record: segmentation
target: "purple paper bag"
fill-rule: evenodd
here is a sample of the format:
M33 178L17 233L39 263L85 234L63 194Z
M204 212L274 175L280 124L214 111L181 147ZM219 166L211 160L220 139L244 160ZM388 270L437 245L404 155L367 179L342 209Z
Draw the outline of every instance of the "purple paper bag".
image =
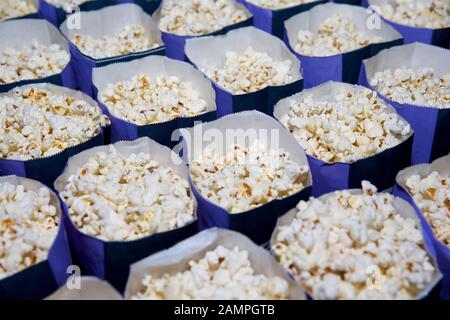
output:
M291 64L290 68L291 82L286 84L277 86L267 86L255 92L244 94L235 94L215 83L213 85L216 92L216 100L218 116L246 110L256 110L271 115L273 110L273 107L279 100L302 90L303 86L303 78L300 72L300 63L281 40L260 30L253 27L247 27L228 32L226 35L203 37L201 38L188 40L186 44L186 54L189 60L199 69L203 71L212 67L223 67L226 51L232 51L243 54L248 47L252 47L256 51L265 52L273 59L277 61L284 61L288 60Z
M63 224L59 199L53 191L50 189L51 204L56 207L57 213L61 218L58 232L48 253L47 259L39 262L23 270L8 276L0 280L0 299L5 300L30 300L43 299L65 283L69 275L67 268L72 264L72 260L65 230ZM8 176L4 177L0 177L0 183L10 183L14 185L23 185L26 190L32 190L36 192L44 186L37 181L17 176Z
M129 61L151 55L164 55L164 49L162 45L161 35L156 24L149 15L142 10L138 5L130 3L107 7L97 11L83 12L79 13L80 17L82 21L80 29L71 29L68 22L72 15L61 25L60 30L64 34L70 45L70 49L73 57L73 67L75 71L79 88L89 96L94 97L94 91L92 81L92 70L96 67L102 67L113 63ZM91 57L83 53L72 41L74 35L88 35L98 39L108 35L110 36L126 27L124 26L134 24L145 26L146 35L151 43L161 43L160 47L154 48L140 52L121 55L113 57L107 57L103 58Z
M401 35L385 22L381 22L380 28L372 28L367 23L371 13L364 8L345 4L326 3L318 5L307 11L296 15L289 19L285 23L285 42L302 63L302 73L305 79L304 88L310 88L330 80L335 81L341 81L354 84L357 83L361 61L375 54L381 49L397 45L402 43ZM329 55L325 51L323 56L307 56L296 51L297 38L299 30L308 30L314 33L326 19L332 16L338 12L342 17L349 18L355 25L358 31L367 35L377 36L381 38L381 42L371 44L339 54Z
M119 292L123 291L129 271L129 265L151 254L169 247L180 241L193 235L198 231L196 219L180 228L169 231L153 234L136 240L126 241L106 241L89 235L82 232L75 226L70 217L67 205L63 199L63 213L65 217L65 224L68 234L69 241L85 274L92 275L106 280L114 286ZM141 138L134 141L124 141L113 144L117 151L125 156L142 152L149 153L152 159L164 166L171 166L175 173L184 179L188 180L188 172L186 167L178 156L168 148L159 144L148 138ZM65 170L55 183L55 189L61 194L68 179L97 152L107 151L110 146L103 146L87 150L69 159Z
M46 21L38 19L19 19L17 20L11 20L0 23L0 52L10 48L17 50L22 50L32 46L32 42L35 41L42 45L49 46L55 44L59 45L60 49L66 52L70 60L70 52L66 41L56 28ZM0 84L0 92L6 92L15 87L33 83L50 83L71 88L76 88L75 78L70 61L67 64L61 72L38 79L32 79L19 81L10 83Z
M396 184L393 193L409 202L415 209L421 221L424 237L427 243L432 243L433 247L433 254L437 261L439 268L443 275L441 291L441 298L446 300L450 299L450 246L437 239L431 226L409 192L406 182L411 175L418 175L422 178L424 178L434 171L438 172L440 175L448 177L450 174L450 155L448 155L437 159L430 164L420 164L409 167L399 172L396 178Z
M162 1L163 0L116 0L117 5L118 4L127 3L134 3L140 6L144 11L150 15L151 15L157 10L160 5Z
M390 103L396 109L398 113L410 123L415 132L413 145L412 162L414 164L431 162L433 160L449 153L450 151L450 110L447 106L437 107L427 106L409 103L402 103L394 101L378 93L382 98ZM432 68L436 76L441 76L450 73L450 54L448 50L429 45L418 43L414 43L384 50L372 58L363 61L359 83L373 90L378 89L370 85L371 80L377 72L381 72L387 69L395 70L397 68L417 69Z

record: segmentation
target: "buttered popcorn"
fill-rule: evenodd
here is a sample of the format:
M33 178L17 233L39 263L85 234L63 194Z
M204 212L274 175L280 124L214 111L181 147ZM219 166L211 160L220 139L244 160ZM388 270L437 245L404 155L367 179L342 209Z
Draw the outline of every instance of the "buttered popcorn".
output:
M397 68L393 70L389 69L375 73L372 79L370 79L370 85L384 96L394 101L401 103L429 106L440 108L450 108L450 73L439 77L435 75L432 68L415 69L407 68Z
M44 0L47 2L59 8L61 8L65 11L70 13L74 10L79 6L85 3L94 0Z
M264 8L276 10L277 9L282 9L299 5L313 2L318 0L248 0L248 2Z
M242 94L251 93L262 89L268 86L278 86L290 83L293 79L292 68L292 63L290 60L278 61L275 60L265 52L255 51L252 47L248 47L243 54L228 50L225 54L225 61L223 66L211 68L203 68L203 72L216 83L225 89L235 94Z
M441 28L446 28L450 27L450 2L447 0L391 0L380 6L381 15L388 20L404 25L434 29Z
M50 248L58 232L59 218L56 207L51 202L50 193L48 189L44 187L40 188L37 192L31 190L27 190L23 185L14 185L8 182L0 182L0 280L24 269L32 266L46 259Z
M309 56L330 56L354 50L368 45L374 43L382 42L382 38L378 36L363 33L361 30L357 30L357 26L350 19L339 14L335 14L330 17L326 18L324 22L320 25L317 31L302 30L298 30L297 41L295 45L294 50L302 55Z
M236 6L236 1L232 0L165 0L162 5L161 16L159 26L162 31L169 33L183 36L192 35L204 35L224 28L230 25L238 23L249 18L247 11Z
M394 206L394 197L386 193L376 193L376 188L366 181L362 181L362 194L355 194L348 191L338 191L320 198L311 198L308 202L302 201L298 203L295 216L289 224L279 227L272 249L277 259L307 290L316 299L412 299L421 293L435 278L437 271L425 249L418 221L402 217Z
M302 166L289 159L289 153L276 150L267 150L267 146L256 140L249 148L239 145L232 145L223 156L214 152L213 148L206 148L201 156L193 160L190 167L192 180L202 196L222 207L231 213L238 213L247 211L263 205L273 200L283 198L298 192L306 186L309 176L309 166Z
M410 125L395 113L388 113L386 104L378 98L376 92L362 87L356 87L356 91L351 91L342 86L335 95L325 95L314 99L312 95L304 93L297 98L292 98L289 103L290 109L288 113L282 116L280 120L285 127L291 132L308 154L326 162L353 162L374 155L399 144L412 134Z
M37 8L35 4L27 1L21 0L2 0L0 3L0 20L8 19L18 17L25 16L37 12Z
M229 249L219 245L213 250L206 252L205 256L197 261L190 260L188 270L171 274L165 274L160 277L153 277L148 274L142 280L142 290L134 295L130 299L143 299L160 300L164 299L181 300L188 300L192 299L199 300L207 299L238 300L288 299L289 286L286 280L276 276L268 277L262 274L256 274L249 258L249 253L236 247Z
M113 84L108 84L101 94L102 102L108 107L110 112L119 118L124 119L138 125L145 125L167 121L180 117L191 117L206 112L207 106L206 102L193 87L191 82L187 81L181 81L177 76L170 76L158 75L156 79L152 79L146 74L141 74L134 76L129 80L123 81Z
M8 48L0 53L0 84L7 84L24 80L39 79L60 73L68 65L71 56L57 44L47 45L43 45L34 39L31 46L25 46L19 50L11 48Z
M19 160L28 160L51 156L60 152L67 148L80 144L89 140L100 133L101 127L109 124L109 119L103 115L100 108L89 104L83 100L78 100L69 95L54 93L49 89L31 86L23 88L17 88L7 94L0 97L0 158Z
M450 247L450 177L447 175L440 175L438 172L434 171L422 179L419 175L413 175L407 179L406 184L409 192L413 197L415 203L430 224L437 239Z
M75 226L82 232L100 239L110 241L135 240L156 233L168 231L185 226L194 220L194 202L187 180L177 175L171 167L163 166L151 158L149 153L139 153L126 156L117 151L112 145L107 152L96 152L92 157L73 174L68 178L61 196L68 208L70 217Z
M146 34L144 26L135 24L125 25L124 28L112 35L106 35L101 38L95 38L89 35L74 34L72 41L82 53L95 59L100 59L118 56L132 53L141 52L160 47L162 44L156 40L151 40L148 34Z

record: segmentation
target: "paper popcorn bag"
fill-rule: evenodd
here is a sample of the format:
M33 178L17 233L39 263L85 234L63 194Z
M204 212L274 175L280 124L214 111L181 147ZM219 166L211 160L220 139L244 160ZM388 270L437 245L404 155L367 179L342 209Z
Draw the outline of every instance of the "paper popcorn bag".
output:
M47 259L40 261L24 269L8 275L0 279L0 299L5 300L40 299L44 298L59 287L64 284L68 276L67 269L72 263L70 251L65 230L63 226L62 216L59 199L54 192L47 188L50 195L50 204L56 208L56 215L60 217L58 230L48 253ZM5 177L0 177L0 185L7 183L17 186L20 185L24 186L25 191L33 191L37 193L44 185L34 180L16 176L7 176ZM5 253L10 253L14 248L7 246L7 240L3 240ZM31 241L31 235L27 234L25 229L25 233L22 236L29 239L28 242ZM6 212L4 217L0 217L0 219L7 222ZM27 254L27 249L23 251Z
M55 27L43 20L37 19L20 19L18 20L5 21L0 24L0 52L7 50L14 50L22 52L24 50L24 54L32 54L30 47L36 43L42 46L41 50L45 50L45 48L54 45L58 45L60 50L59 55L65 52L65 61L59 61L62 57L57 60L48 62L53 66L57 63L61 63L61 71L59 72L50 74L52 70L48 70L49 75L39 78L27 78L25 75L25 80L12 81L0 81L0 92L6 92L15 87L32 83L50 83L71 88L75 88L76 84L74 75L70 61L71 61L69 48L64 38ZM2 65L0 72L5 76L7 71L7 67ZM30 56L34 58L33 63L36 64L36 60L38 56ZM56 52L48 53L49 59ZM23 69L23 66L15 66ZM31 69L31 66L26 67Z
M259 141L267 150L261 151L261 156L270 152L288 152L290 160L300 167L307 165L307 160L303 151L285 129L275 119L256 111L246 111L223 117L215 121L194 126L193 128L179 129L183 140L181 146L184 160L193 168L193 163L203 156L205 151L212 147L213 157L225 156L232 146L236 145L249 148ZM197 199L198 205L199 228L219 227L241 232L258 244L262 244L268 241L276 221L279 216L294 206L300 199L306 199L310 196L311 178L309 171L306 166L306 171L303 176L297 179L302 180L300 189L296 191L295 186L291 186L292 190L285 195L272 199L268 196L268 201L254 206L243 206L243 211L236 213L229 212L224 205L209 199L207 195L202 193L191 172L190 177L191 187ZM250 159L244 159L243 165L258 167L257 163L252 163ZM256 196L257 181L248 188L253 188ZM230 201L239 202L238 198ZM232 189L237 188L238 182ZM235 179L240 179L236 177L229 177ZM206 181L197 183L208 183ZM249 196L253 195L251 190Z
M373 90L377 90L378 94L391 104L397 111L401 115L411 124L415 132L413 145L412 160L413 164L429 162L439 157L447 154L450 150L450 141L449 137L450 131L449 123L450 119L450 111L449 104L437 105L433 106L420 103L409 103L398 100L394 97L387 97L386 94L383 95L377 85L372 86L371 84L377 72L382 72L389 69L394 73L397 68L402 69L413 69L417 71L427 68L432 68L434 77L438 78L450 74L450 54L448 50L429 45L418 43L414 43L406 45L394 47L382 51L370 59L364 60L361 69L359 83ZM416 93L420 93L423 88L423 83L415 87ZM405 96L406 101L411 100L410 96L407 92ZM394 87L391 92L394 96ZM386 80L386 75L381 78ZM414 95L415 91L410 93Z
M112 130L111 134L113 142L124 140L133 140L143 136L147 136L164 145L172 147L178 142L172 139L172 132L179 128L192 126L199 121L210 121L216 118L215 93L208 79L199 71L187 63L159 56L150 56L129 62L111 64L101 68L95 68L93 72L93 82L98 102L110 117L112 124ZM198 93L200 99L205 102L205 108L198 114L191 116L181 116L168 115L165 120L147 124L139 125L131 120L124 118L125 114L117 114L113 107L107 105L102 96L111 84L116 84L123 81L131 82L131 78L140 74L145 74L155 83L158 77L162 75L168 78L175 76L181 81L192 83L192 90ZM132 109L138 106L128 106L131 114ZM148 103L148 110L155 107ZM182 99L180 93L178 93L178 99ZM158 102L163 103L161 98ZM162 109L157 111L162 113ZM176 92L174 88L172 92ZM172 108L176 108L175 104Z
M167 248L197 232L196 209L195 200L192 196L194 211L192 221L185 223L181 227L162 232L153 233L134 240L121 241L117 240L102 240L106 239L113 239L112 237L106 238L95 237L83 232L77 228L69 212L68 204L63 200L63 211L67 219L65 221L69 239L84 271L89 275L93 275L109 282L121 293L123 289L129 272L129 265L157 251ZM186 167L178 156L168 148L161 145L147 138L141 138L134 141L122 141L113 145L118 154L128 157L132 154L137 154L141 152L150 153L151 159L156 161L163 166L173 168L174 173L187 180L188 172ZM71 176L77 173L80 167L86 164L89 159L99 152L107 152L111 146L102 146L88 150L69 159L65 172L55 181L55 188L63 199L62 193ZM107 219L111 214L111 206L105 203L109 213L102 219ZM100 211L100 205L105 202L100 199L96 205ZM149 225L156 213L149 216ZM102 236L109 232L105 226ZM115 225L106 220L109 224L109 228ZM113 190L103 190L112 194ZM150 184L156 189L156 184ZM133 195L130 188L130 197Z
M106 66L113 63L129 61L151 55L164 55L164 48L161 40L161 36L155 21L137 5L130 3L106 7L100 10L78 13L80 18L80 29L72 29L69 24L70 17L61 25L60 29L69 42L70 48L73 58L73 65L76 73L78 85L82 91L94 98L92 79L92 72L93 68ZM126 26L137 25L143 26L143 37L148 40L148 49L143 49L143 51L119 55L103 57L102 55L107 50L102 48L99 53L100 55L94 55L77 46L74 39L75 35L90 36L95 39L100 39L106 36L113 37L113 35L123 31ZM135 44L141 43L144 39L140 39L138 43L135 39ZM116 52L112 50L112 55Z
M122 297L108 282L100 280L99 278L87 276L81 276L79 282L79 288L76 287L72 288L66 285L60 288L56 291L47 297L46 300L122 300Z
M254 51L265 53L273 60L272 64L278 63L280 66L276 73L283 77L279 84L266 86L266 84L258 85L257 90L243 93L226 88L221 84L212 81L216 94L216 102L219 116L247 110L256 110L271 115L275 104L281 99L301 90L303 86L303 78L300 72L300 63L284 44L281 40L253 27L248 27L231 31L224 35L218 36L212 36L188 40L186 44L186 54L188 58L196 67L204 72L215 69L220 70L226 68L225 64L227 52L233 51L239 55L245 54L246 50L251 47ZM237 79L230 79L231 84L236 83Z
M300 60L302 64L302 72L305 79L304 88L310 88L330 80L346 82L351 84L357 83L361 61L374 55L382 49L397 45L402 43L401 35L385 22L381 22L379 28L373 28L367 24L370 15L365 8L343 4L328 3L316 6L309 10L294 16L285 22L286 38L285 42ZM348 51L336 54L330 54L324 47L321 56L313 55L305 55L295 49L298 42L298 34L300 30L304 30L312 32L316 32L327 18L331 18L338 13L341 17L348 18L355 27L355 32L359 32L366 37L377 37L379 42L370 44Z

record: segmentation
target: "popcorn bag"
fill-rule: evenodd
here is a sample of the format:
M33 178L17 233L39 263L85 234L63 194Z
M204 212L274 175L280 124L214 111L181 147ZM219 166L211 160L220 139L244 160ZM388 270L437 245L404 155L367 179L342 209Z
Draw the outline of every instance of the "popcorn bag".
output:
M0 4L0 22L11 19L27 19L38 18L38 0L3 0Z
M55 188L59 193L63 203L62 207L66 218L65 224L70 242L83 270L89 275L93 275L111 283L119 292L123 291L128 274L130 264L158 251L167 248L197 232L196 211L195 198L190 194L187 169L180 158L168 148L160 145L148 138L141 138L131 142L123 141L112 145L92 148L69 159L65 172L55 181ZM181 183L180 178L188 190L189 204L180 204L180 200L170 193L176 185ZM172 172L160 173L164 179L175 176L169 184L155 179L159 177L150 174L155 171L155 167L170 167ZM190 216L181 212L189 209L193 210ZM96 164L104 166L102 170L97 173ZM148 175L139 180L143 169ZM155 203L153 196L161 199L159 203ZM139 195L143 189L149 190L142 193L142 200ZM89 215L89 219L82 219L82 215ZM176 214L175 218L168 217L172 213ZM158 164L151 163L155 160Z
M450 44L450 21L448 15L450 8L450 3L446 0L418 1L412 3L396 0L367 0L369 6L376 8L382 19L393 27L402 34L405 44L416 42L420 42L442 47L448 49Z
M107 126L109 121L105 118L97 104L93 99L78 91L45 83L21 86L13 89L6 93L0 94L0 108L5 110L5 114L13 112L9 118L5 118L3 121L11 121L15 125L4 129L4 140L0 142L2 149L0 153L0 174L5 175L15 175L37 180L52 188L54 180L60 175L69 157L89 148L103 144L104 140L103 131ZM28 111L33 108L33 113ZM67 99L72 100L69 104ZM15 129L16 125L20 129ZM44 98L48 95L49 99ZM65 102L66 106L61 105Z
M39 14L42 18L47 20L55 26L58 27L66 20L67 16L73 13L98 10L102 8L116 4L117 0L39 0Z
M393 28L386 23L381 21L380 28L370 29L367 24L370 15L365 8L343 4L328 3L319 5L307 11L294 16L285 22L286 37L285 41L292 51L301 62L303 75L305 79L304 88L310 88L330 80L356 84L358 79L361 61L374 55L382 49L391 47L402 43L401 35ZM352 42L348 40L353 35ZM320 35L316 34L320 30Z
M63 286L53 293L46 298L46 300L114 300L123 300L122 296L107 282L99 279L95 277L85 276L81 276L79 282L79 288L72 289L67 286Z
M61 217L61 212L59 199L55 193L40 183L30 179L14 176L0 177L0 183L2 202L6 211L0 215L2 230L2 252L0 260L0 299L5 300L30 299L42 299L64 284L68 276L67 269L72 263L70 252L65 232L61 221L51 229L41 230L36 230L38 223L49 223L48 219L53 216ZM29 221L20 219L33 218L39 219L37 210L41 210L39 214L47 216L41 221L37 220ZM8 269L13 262L17 264L14 271ZM16 237L6 235L13 230ZM13 253L22 256L19 261ZM24 224L29 226L24 230ZM22 230L18 227L22 226Z
M274 1L261 0L241 0L244 4L253 15L254 26L281 39L284 37L284 21L297 14L308 10L318 4L322 4L328 2L327 0L299 0L275 1L276 3L271 3Z
M106 66L113 63L129 61L151 55L164 55L164 48L161 41L160 33L156 24L149 15L144 12L139 6L130 3L107 7L100 10L80 13L81 29L71 29L69 23L71 16L61 25L60 30L68 40L73 58L73 65L76 72L78 85L81 90L92 97L95 97L92 81L92 73L94 68ZM134 44L133 48L130 43Z
M351 300L388 300L425 299L442 278L433 256L432 245L424 235L423 227L411 205L402 199L387 193L376 193L377 189L367 181L362 181L362 188L332 192L299 204L279 219L271 239L271 251L275 258L296 281L305 288L308 297L318 300L334 300L338 299ZM357 230L363 230L361 234ZM408 250L408 254L403 253Z
M133 264L130 269L130 276L127 283L125 294L125 299L155 299L154 296L146 296L147 291L155 290L158 295L157 299L168 299L172 300L189 299L222 299L227 300L232 299L247 300L276 299L305 300L305 294L302 288L291 279L274 260L270 254L243 235L233 231L213 228L204 231L169 248ZM179 284L179 289L173 289L166 287L152 288L145 286L149 278L158 281L167 281L183 272L187 275L184 280L189 281L187 273L191 274L194 280L198 278L201 283L182 286L181 281L172 283L172 285ZM209 270L204 270L200 265L196 268L190 264L202 259L207 261ZM233 278L245 277L247 279L251 277L252 282L227 279L226 275L233 272ZM214 279L202 279L205 271L214 273ZM215 272L214 265L217 252L219 256L219 270ZM237 287L233 288L230 282L234 282ZM199 290L202 286L206 282L206 286ZM221 253L228 254L223 257ZM236 247L240 252L236 252Z
M247 27L231 31L224 35L204 37L186 41L186 54L189 60L211 80L216 93L216 100L218 116L248 110L256 110L271 115L273 111L273 106L281 99L303 89L303 78L300 72L300 63L281 40L260 30L253 27Z
M0 24L0 57L5 60L0 70L0 92L6 92L15 87L32 83L50 83L75 89L76 85L74 74L70 62L71 58L69 49L67 44L56 28L44 20L32 19L20 19L18 20L5 21Z
M110 117L112 124L112 130L111 134L112 142L123 140L134 140L140 137L147 136L168 147L173 147L178 141L171 140L173 131L180 128L193 126L196 121L210 121L216 119L215 94L211 84L200 71L187 63L159 56L150 56L129 62L111 64L105 67L94 69L93 74L94 91L97 92L97 99L104 112ZM121 95L122 99L113 98Z
M312 193L315 197L333 191L358 187L363 179L370 181L381 191L392 187L398 171L408 166L410 162L413 134L408 123L396 113L394 108L387 104L383 104L384 110L381 114L377 114L377 118L369 119L367 115L379 110L379 103L384 103L376 100L363 100L357 104L356 100L345 101L345 95L352 96L356 99L361 99L372 93L363 87L349 84L330 81L282 100L275 106L274 115L297 139L304 149L307 149L306 154L312 175L313 183ZM361 110L346 115L344 111L353 105ZM304 112L303 117L298 117L291 116L294 108ZM390 140L389 144L377 145L380 137ZM386 127L382 127L376 122L378 118L382 123L386 122ZM356 125L366 129L360 135ZM336 116L325 116L334 112L329 110L336 110ZM302 103L307 104L308 109L302 110ZM364 111L371 104L373 109ZM355 149L354 144L360 146ZM352 130L352 135L347 129ZM346 102L349 106L342 104Z
M396 111L410 123L415 132L413 144L412 159L412 164L427 163L441 156L448 154L450 150L449 128L450 118L450 103L446 100L450 78L450 55L448 50L429 45L414 43L384 50L372 58L363 61L359 83L378 92L381 97L395 107Z
M430 164L420 164L409 167L399 172L396 178L396 183L393 191L394 195L402 198L409 202L414 208L420 219L425 240L433 246L430 251L436 259L439 267L444 277L442 282L441 295L441 299L450 299L450 246L448 214L450 163L450 154L435 160Z
M204 1L194 0L163 0L160 7L156 10L153 16L160 28L165 48L166 56L170 58L183 61L187 61L185 50L185 45L187 40L207 36L220 35L232 30L253 25L253 18L244 5L233 0L208 0ZM241 12L242 17L241 21L234 23L223 18L237 11ZM217 21L211 21L205 22L207 16L213 16ZM219 20L229 22L229 24L223 25L219 25ZM197 26L199 30L192 30L193 26ZM193 11L196 16L189 16ZM226 10L220 11L222 6ZM176 19L182 19L181 23ZM232 11L229 7L235 8ZM199 6L194 8L194 4ZM212 3L217 1L218 4Z
M245 111L240 113L229 115L215 121L180 130L183 139L182 144L183 159L189 163L191 188L197 199L199 224L200 229L215 227L230 229L243 233L259 245L269 240L277 218L294 206L300 199L306 199L310 196L311 178L305 155L296 142L276 120L257 111ZM273 167L269 166L273 161ZM279 178L271 178L272 175Z
M359 6L363 5L364 7L364 1L367 1L365 0L333 0L329 2L332 2L341 4L345 4Z

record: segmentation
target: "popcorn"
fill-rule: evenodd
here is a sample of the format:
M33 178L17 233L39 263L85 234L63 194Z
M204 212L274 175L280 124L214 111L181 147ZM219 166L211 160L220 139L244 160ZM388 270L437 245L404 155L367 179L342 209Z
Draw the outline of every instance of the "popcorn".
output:
M157 76L155 80L151 79L149 75L141 73L129 80L107 85L101 93L102 102L108 107L110 112L119 118L124 119L138 125L145 125L167 121L180 117L191 117L206 112L207 106L206 102L193 87L191 82L187 81L181 81L178 77L174 76L167 77L163 75Z
M213 250L209 251L198 261L190 260L188 270L171 274L165 274L158 278L152 276L148 273L142 280L142 290L130 298L134 300L160 300L164 299L181 300L193 299L198 300L211 299L230 300L240 300L287 299L289 292L289 286L286 280L276 276L270 277L260 274L256 274L249 259L249 252L236 247L229 249L219 245Z
M58 232L59 218L57 209L51 201L50 193L47 188L42 187L36 192L28 189L22 185L14 185L8 182L0 182L0 280L13 274L47 259L48 252Z
M236 24L249 18L249 14L245 10L238 7L235 1L231 0L165 0L162 5L161 14L161 19L159 25L160 29L165 32L182 36L191 36L208 34L222 29L230 25Z
M34 86L21 87L16 88L5 95L0 96L0 138L0 157L3 158L23 161L51 156L60 152L67 148L80 144L89 140L100 133L101 127L109 124L109 119L101 113L101 109L82 100L78 100L69 95L53 93L51 90Z
M388 69L375 73L372 79L370 79L370 85L376 89L381 94L392 100L403 104L405 103L409 104L422 105L440 108L450 108L450 73L446 74L440 77L434 75L434 70L431 68L425 68L416 70L409 68L397 68L394 70Z
M106 241L123 241L134 240L157 233L169 231L186 225L194 220L194 201L187 181L176 174L172 168L164 166L152 159L150 154L142 152L126 156L119 153L114 146L110 146L108 151L97 152L91 157L73 174L67 180L61 195L68 208L70 218L74 224L81 232Z
M69 13L70 13L79 6L89 1L94 1L92 0L44 0L47 2L50 4L51 4L58 8L62 8L65 11Z
M415 203L424 215L426 219L430 224L437 239L450 247L450 177L447 175L440 175L438 172L434 171L422 179L419 175L413 175L407 179L406 184L408 191L413 197Z
M402 25L434 29L450 27L450 2L447 0L392 0L380 6L380 14L386 19Z
M259 207L273 200L283 198L298 192L306 186L309 175L309 166L302 166L288 159L290 153L274 150L267 150L266 146L259 141L255 141L249 148L239 145L234 145L229 148L224 156L214 152L213 148L207 147L201 156L192 161L190 168L191 175L193 182L204 197L222 207L231 213L241 213Z
M340 86L337 93L332 95L326 95L316 98L306 92L290 100L290 111L281 117L280 121L295 137L308 154L326 162L352 162L372 156L401 143L411 135L411 126L395 113L388 113L386 104L378 98L376 92L363 87L354 86L355 90Z
M248 0L248 2L260 7L264 7L263 8L275 10L287 8L295 6L313 2L318 0Z
M347 52L366 46L370 44L382 42L382 38L378 36L366 34L355 29L358 27L348 18L337 13L325 19L316 32L314 32L307 30L299 30L297 37L298 42L295 45L294 50L304 56L330 56Z
M311 198L308 202L300 201L294 218L289 224L279 227L276 232L276 239L272 245L272 249L277 259L307 290L316 299L411 299L419 295L436 277L437 271L425 249L418 220L402 217L394 206L394 197L386 193L376 193L376 188L367 181L362 181L362 194L356 194L349 191L338 191L320 198Z
M0 85L24 80L39 79L60 73L70 61L70 55L57 44L47 45L43 45L33 39L31 46L25 46L19 50L8 48L0 53Z
M203 72L216 83L225 89L230 91L234 94L242 94L251 93L262 89L268 86L278 86L290 83L294 80L291 60L276 61L266 53L257 51L250 47L248 47L243 54L239 54L233 51L227 51L225 54L225 62L223 66L210 68L201 68Z
M25 16L37 12L37 7L32 3L27 1L21 0L2 0L0 3L0 20L8 19L18 17Z
M106 35L99 39L93 38L92 36L88 35L75 34L72 39L73 42L82 53L95 59L101 59L150 50L162 46L162 44L158 41L152 41L146 33L143 25L131 24L125 26L125 27L111 36L110 35Z

